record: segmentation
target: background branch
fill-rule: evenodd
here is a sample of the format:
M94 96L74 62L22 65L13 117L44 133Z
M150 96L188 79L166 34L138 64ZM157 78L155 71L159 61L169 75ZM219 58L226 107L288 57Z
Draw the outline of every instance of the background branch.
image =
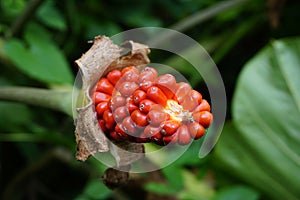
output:
M18 17L12 25L10 29L6 34L6 38L8 38L16 36L20 33L25 25L34 14L36 13L35 10L37 10L39 6L43 3L44 0L32 0L28 5L21 15Z
M201 10L186 18L178 22L170 27L168 28L179 32L184 32L190 28L194 27L198 24L202 23L224 12L249 1L250 0L232 0L228 1L223 1L206 9ZM158 37L154 37L154 39L148 42L149 46L155 46L160 43L166 41L171 41L171 38L175 35L171 34L173 33L167 32L167 34L162 34Z

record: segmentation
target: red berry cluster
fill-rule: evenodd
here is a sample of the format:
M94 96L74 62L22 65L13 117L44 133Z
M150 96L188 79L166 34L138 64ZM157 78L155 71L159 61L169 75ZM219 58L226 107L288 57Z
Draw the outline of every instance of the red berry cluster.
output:
M159 145L166 145L170 143L177 143L183 145L189 144L193 138L196 140L202 137L205 133L205 128L209 127L212 121L212 116L209 103L204 99L200 93L192 89L189 84L182 82L176 83L175 77L169 74L159 76L156 70L150 67L146 67L140 71L135 66L130 66L121 70L112 70L106 76L101 78L96 85L93 97L99 125L105 134L110 138L117 140L127 140L140 143L153 142Z

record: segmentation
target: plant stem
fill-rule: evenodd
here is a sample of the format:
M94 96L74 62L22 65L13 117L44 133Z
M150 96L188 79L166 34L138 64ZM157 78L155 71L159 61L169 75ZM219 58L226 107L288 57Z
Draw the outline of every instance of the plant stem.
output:
M5 34L6 38L14 37L20 33L27 22L35 13L36 9L42 4L44 0L32 0L28 5L21 15L18 17L12 25L10 30Z
M235 7L244 3L248 2L250 0L231 0L227 1L223 1L206 9L202 10L201 10L186 18L173 25L169 28L179 32L183 32L193 27L198 24L202 23L216 16L221 13L231 9ZM152 40L148 42L149 46L155 46L165 41L172 41L171 37L172 38L176 32L168 32L164 34L162 34L158 37L156 37Z
M179 31L183 31L195 26L195 25L203 22L223 12L233 8L243 3L245 3L250 0L232 0L228 1L223 1L206 9L198 11L189 17L180 21L169 28Z
M0 90L0 100L12 101L15 102L26 103L32 105L40 106L60 111L71 116L72 116L72 91L48 90L50 89L41 89L25 87L15 87L11 86L13 87L1 87Z

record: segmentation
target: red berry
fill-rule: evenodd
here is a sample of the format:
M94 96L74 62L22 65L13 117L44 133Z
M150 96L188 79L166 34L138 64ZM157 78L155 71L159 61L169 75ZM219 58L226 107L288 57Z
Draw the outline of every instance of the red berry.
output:
M139 105L139 110L142 111L142 112L147 114L150 110L153 105L154 105L156 104L152 101L147 99L145 99L141 101Z
M162 146L166 144L163 142L163 137L161 133L160 132L156 134L151 137L151 140L156 144Z
M188 124L188 128L190 133L191 138L195 139L196 140L202 137L205 133L205 128L197 122L193 122Z
M139 76L139 72L137 68L133 67L128 67L123 69L121 73L122 73L122 81L135 82L138 80Z
M147 91L147 98L148 98L154 102L163 106L167 105L166 104L167 98L163 92L158 87L154 86L150 87Z
M146 92L147 92L147 91L150 87L154 86L154 82L150 81L145 81L139 84L140 89Z
M115 130L118 135L124 138L128 138L128 136L123 127L123 125L118 123L115 127Z
M115 95L117 96L112 96L112 97L110 101L110 109L113 111L117 108L121 106L124 106L126 104L126 100L123 96Z
M198 91L194 90L190 91L189 95L193 97L194 101L195 99L198 105L199 104L202 102L202 96Z
M95 92L94 95L94 103L97 104L101 102L108 102L110 100L111 96L107 94L100 92Z
M108 110L106 110L103 114L103 120L105 121L105 125L108 130L110 130L114 127L115 123L115 121L112 113Z
M178 143L181 145L186 145L190 143L191 141L191 139L188 128L185 124L182 124L178 129L176 133L174 134L178 134Z
M139 73L138 69L134 66L129 66L127 67L123 69L122 69L121 73L123 77L127 72L133 71L135 73Z
M165 136L163 137L163 141L165 145L167 144L171 144L169 143L173 144L177 142L178 140L178 134L171 134L173 135Z
M159 130L158 132L157 132L151 136L151 139L157 141L162 140L163 137L161 133L160 132Z
M96 85L96 91L98 92L102 92L107 94L112 95L113 89L114 91L114 86L109 82L107 78L101 78Z
M120 107L119 107L116 109L115 110L113 113L114 118L116 122L121 122L125 117L129 116L129 114L128 110L126 106L122 106Z
M164 93L168 99L172 99L174 95L176 86L176 81L175 77L170 74L166 74L158 77L156 83L157 87L159 87Z
M121 141L123 139L121 135L120 135L115 131L110 131L109 136L110 134L110 137L116 140Z
M148 125L147 115L138 110L136 110L132 112L131 117L133 121L134 121L136 125L143 127L147 125Z
M176 121L172 120L167 120L169 121L164 121L162 124L162 128L161 133L164 135L169 136L174 134L180 126L180 123Z
M147 95L146 92L145 92L142 90L137 90L133 93L132 97L133 101L136 105L139 105L140 102L145 99Z
M127 101L127 102L126 106L130 114L134 111L138 109L138 106L135 105L133 101L133 99L129 98Z
M96 106L96 110L98 117L102 117L104 112L104 111L108 110L108 102L101 102Z
M154 82L157 76L157 71L153 68L147 67L143 69L140 73L138 80L139 83L142 83L146 81Z
M157 110L150 110L148 114L149 123L154 126L159 126L162 122L167 120L169 119L169 115L163 111Z
M190 85L184 82L181 82L177 84L177 87L175 95L177 99L180 104L182 103L184 98L191 90L191 89Z
M132 136L136 134L137 130L136 129L136 125L133 121L130 116L126 117L122 122L122 126L124 130L128 135L132 135Z
M132 82L124 82L119 85L117 87L119 91L123 96L128 97L132 95L136 89L138 89L139 86L136 83Z
M121 77L121 72L118 70L114 70L110 71L107 75L107 79L110 80L108 81L114 85L116 85L119 80Z
M161 131L161 127L154 127L150 125L148 125L144 130L143 134L142 135L143 137L150 138L155 135L159 133Z
M213 117L211 113L207 111L202 111L200 112L195 112L193 113L193 117L194 121L198 122L200 124L205 128L209 127L212 121Z
M194 113L195 112L207 111L210 112L210 106L208 102L204 99L203 99L200 105L199 105L194 109Z
M191 111L193 111L202 100L202 95L198 92L194 90L191 90L183 99L182 103L180 104L182 105L184 109Z

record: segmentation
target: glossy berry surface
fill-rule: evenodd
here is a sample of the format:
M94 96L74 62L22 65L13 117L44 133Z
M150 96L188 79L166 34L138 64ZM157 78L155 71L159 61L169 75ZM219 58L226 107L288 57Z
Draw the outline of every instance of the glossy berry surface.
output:
M153 68L147 67L140 69L134 66L129 66L121 70L112 70L105 76L99 79L95 87L93 98L99 126L108 138L116 140L127 140L133 142L140 143L153 142L159 145L175 144L186 145L202 137L212 122L213 118L209 104L198 91L192 89L188 83L182 82L177 83L175 77L170 74L158 75L157 71Z

